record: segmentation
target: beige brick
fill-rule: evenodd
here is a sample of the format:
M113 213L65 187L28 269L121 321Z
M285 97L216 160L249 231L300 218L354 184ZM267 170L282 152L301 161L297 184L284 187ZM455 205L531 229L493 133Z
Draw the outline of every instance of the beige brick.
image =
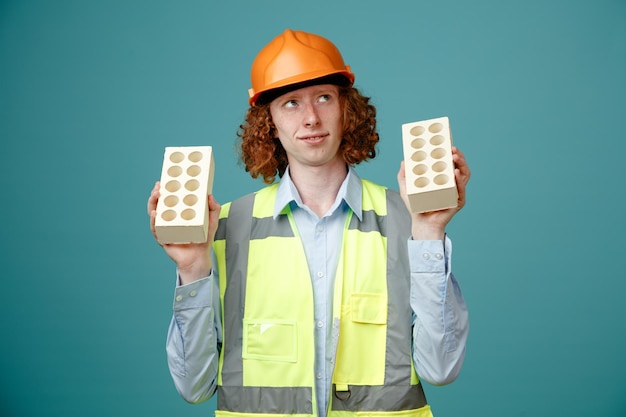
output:
M454 166L452 158L452 138L448 116L433 119L403 124L402 129L402 135L406 177L406 187L411 211L415 213L440 210L457 206L458 196L454 174Z
M188 147L166 147L162 166L160 196L157 206L156 222L155 223L157 239L160 243L199 243L206 242L208 230L208 207L207 196L212 193L214 169L214 160L211 146L190 146Z

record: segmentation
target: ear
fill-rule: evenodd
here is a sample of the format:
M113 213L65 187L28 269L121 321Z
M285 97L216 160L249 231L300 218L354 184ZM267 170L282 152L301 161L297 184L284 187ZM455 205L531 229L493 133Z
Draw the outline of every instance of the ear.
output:
M269 125L269 135L271 135L272 139L279 140L278 133L278 131L275 126L272 120L270 119L268 123Z

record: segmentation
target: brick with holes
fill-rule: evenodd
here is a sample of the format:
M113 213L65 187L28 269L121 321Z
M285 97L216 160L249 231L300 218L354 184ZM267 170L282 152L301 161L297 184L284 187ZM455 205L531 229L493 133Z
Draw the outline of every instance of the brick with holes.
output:
M213 151L211 146L188 146L184 147L166 147L162 166L160 196L157 206L155 224L157 239L161 244L174 243L201 243L207 241L208 225L208 207L207 196L212 193L214 169Z
M410 210L414 213L430 212L455 207L458 203L458 193L454 173L454 164L452 158L452 138L448 116L433 119L403 124L402 129L403 151L404 155L406 179L406 188L409 200Z

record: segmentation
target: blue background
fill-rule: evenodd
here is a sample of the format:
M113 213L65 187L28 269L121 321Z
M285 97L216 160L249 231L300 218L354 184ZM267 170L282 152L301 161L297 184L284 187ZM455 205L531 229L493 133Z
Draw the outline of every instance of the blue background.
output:
M211 416L215 402L188 406L178 395L168 374L164 347L174 288L174 266L150 236L145 206L150 189L159 176L164 146L213 145L216 158L215 195L221 203L263 186L250 178L238 163L234 147L236 129L245 115L250 63L259 49L287 27L319 33L334 41L357 76L356 85L377 104L381 140L378 158L357 168L362 176L397 189L396 174L402 154L400 124L445 115L450 116L455 143L465 152L473 171L467 206L448 227L455 246L454 267L470 307L472 327L464 370L454 385L425 388L437 416L626 416L626 352L624 247L625 217L623 162L626 149L626 2L622 0L570 1L298 1L22 1L0 0L0 268L3 277L0 295L0 416Z

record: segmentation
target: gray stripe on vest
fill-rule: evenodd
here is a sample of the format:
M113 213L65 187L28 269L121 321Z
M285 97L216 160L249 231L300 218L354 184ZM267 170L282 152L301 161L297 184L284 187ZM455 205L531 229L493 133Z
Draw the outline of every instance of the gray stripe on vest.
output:
M218 400L217 409L226 411L242 413L283 414L312 414L313 410L312 399L312 389L309 387L259 387L224 386L219 387L222 395L218 395Z
M225 231L228 218L220 218L218 222L218 227L215 234L214 241L223 240L226 238L226 233Z
M224 298L224 314L223 318L224 324L224 361L222 369L222 383L227 386L243 385L242 342L242 319L244 315L246 284L246 278L245 273L248 263L250 224L252 220L252 213L254 194L250 194L231 203L229 215L225 230L225 256L227 280Z
M367 412L380 411L400 411L417 409L427 405L426 399L421 384L417 385L386 386L350 386L349 391L343 391L337 392L333 385L333 396L332 407L333 411Z
M386 216L379 216L373 209L368 211L363 211L362 213L363 221L359 221L357 216L353 215L350 221L348 228L350 230L358 230L362 232L371 232L375 231L379 233L384 236L387 236Z
M279 215L275 221L273 217L259 218L253 218L252 221L251 240L260 239L264 239L268 237L295 237L294 233L292 229L287 214L283 215Z
M393 385L410 385L411 373L411 342L412 312L409 301L410 287L410 272L408 254L407 241L411 233L411 220L405 204L398 193L387 189L387 210L388 214L386 225L388 230L387 267L388 309L387 342L385 384Z

